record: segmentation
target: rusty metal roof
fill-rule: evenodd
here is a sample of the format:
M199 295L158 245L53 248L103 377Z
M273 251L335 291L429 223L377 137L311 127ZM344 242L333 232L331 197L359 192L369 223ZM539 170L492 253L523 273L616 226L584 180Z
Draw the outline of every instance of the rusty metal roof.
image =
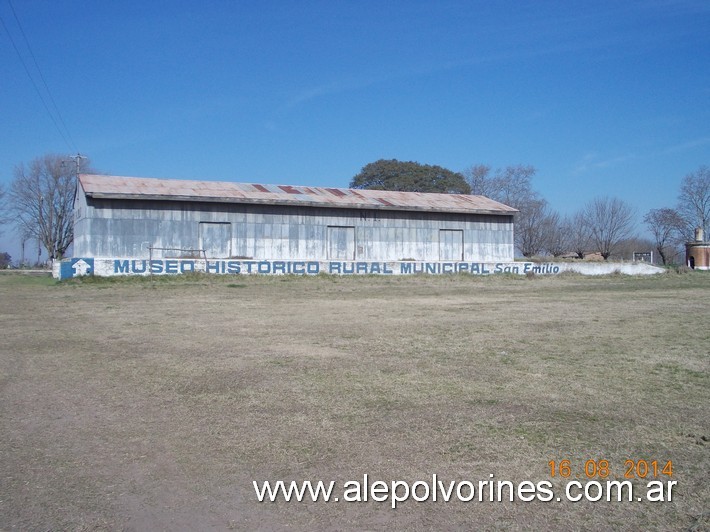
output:
M372 209L506 215L515 214L516 209L482 196L470 195L388 191L259 184L128 177L82 174L78 178L85 195L94 198L183 201L260 204L361 209Z

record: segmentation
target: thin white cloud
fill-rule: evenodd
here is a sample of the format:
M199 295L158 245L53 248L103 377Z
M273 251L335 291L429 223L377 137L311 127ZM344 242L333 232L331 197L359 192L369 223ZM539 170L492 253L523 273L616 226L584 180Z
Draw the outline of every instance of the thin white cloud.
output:
M674 145L666 147L663 151L664 154L668 154L681 152L694 149L700 147L710 145L710 137L702 137L697 139Z
M304 89L291 98L281 106L281 110L288 110L313 100L332 95L347 92L354 91L386 82L399 76L389 75L378 77L373 76L369 77L364 76L360 79L354 78L338 80Z
M636 158L636 154L632 153L610 157L603 158L593 151L584 155L580 161L575 166L573 170L573 175L580 175L592 171L610 168L630 160Z
M508 49L494 52L479 52L470 56L422 65L402 66L393 68L385 74L380 74L336 80L318 85L305 88L289 99L284 104L280 106L280 110L292 109L308 102L327 96L359 90L394 81L430 76L443 72L469 68L481 65L487 65L561 54L575 53L584 50L602 49L619 43L619 37L603 36L592 40L578 41L571 39L555 44L536 45L528 47L512 46Z
M309 101L315 99L332 94L338 93L348 89L346 87L343 83L332 82L327 84L309 88L304 90L288 101L288 102L284 107L289 108L295 107L301 104Z
M524 16L490 28L475 28L476 34L483 44L474 51L466 52L422 64L403 62L387 71L355 73L343 79L324 80L321 84L303 87L275 109L277 113L293 109L321 98L360 90L394 81L430 76L443 72L472 68L478 66L590 51L615 49L617 53L633 55L638 52L663 46L668 42L684 38L684 30L673 28L648 34L628 28L628 21L643 15L648 16L664 12L667 7L679 7L677 9L707 11L707 6L696 0L645 0L628 4L612 4L603 9L596 7L585 10L571 10L551 19L545 9L539 12L533 11ZM484 45L490 40L495 43L498 36L530 35L530 28L535 28L532 36L521 39L510 37L502 47ZM628 45L633 31L633 45ZM594 28L606 30L595 32Z

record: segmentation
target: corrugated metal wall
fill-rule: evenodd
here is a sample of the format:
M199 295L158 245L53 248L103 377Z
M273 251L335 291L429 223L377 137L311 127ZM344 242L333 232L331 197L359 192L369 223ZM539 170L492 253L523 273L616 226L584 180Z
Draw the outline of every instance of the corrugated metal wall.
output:
M148 248L205 248L209 257L246 257L256 259L291 260L329 260L394 261L409 259L430 261L443 260L459 260L483 262L513 261L513 216L457 214L257 205L127 200L88 199L80 193L76 200L74 256L91 257L125 257L148 258ZM155 251L153 257L179 256L179 252Z

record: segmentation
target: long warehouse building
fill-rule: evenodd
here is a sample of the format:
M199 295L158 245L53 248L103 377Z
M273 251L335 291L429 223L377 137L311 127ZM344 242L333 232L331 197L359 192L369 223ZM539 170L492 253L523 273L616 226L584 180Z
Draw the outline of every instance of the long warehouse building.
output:
M482 196L219 182L126 177L84 174L79 176L74 211L74 257L170 258L199 255L208 258L236 258L257 260L366 261L450 261L509 262L514 260L514 221L515 209Z

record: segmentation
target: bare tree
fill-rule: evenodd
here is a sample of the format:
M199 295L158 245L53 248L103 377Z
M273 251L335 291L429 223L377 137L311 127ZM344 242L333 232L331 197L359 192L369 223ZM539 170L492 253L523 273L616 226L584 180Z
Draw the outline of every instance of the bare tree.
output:
M6 193L4 187L0 182L0 236L3 232L2 225L8 222L7 213L7 208L5 198Z
M575 253L579 259L584 259L585 255L593 245L591 233L585 218L583 211L579 211L571 217L565 219L563 223L563 229L567 236L568 240L569 249Z
M515 247L525 256L531 256L537 254L544 249L544 218L549 215L548 203L534 191L531 184L531 180L536 171L533 166L525 165L509 166L503 169L499 169L492 173L490 166L479 164L471 167L463 173L474 194L482 195L520 210L515 219Z
M685 230L686 223L681 215L675 209L665 208L660 209L651 209L644 217L644 221L654 238L654 246L664 265L668 264L670 260L677 254L677 248L682 241Z
M710 170L707 166L703 165L696 171L685 176L683 179L678 199L679 203L678 207L678 211L685 222L685 237L690 241L693 237L693 232L696 227L701 227L707 236L710 229Z
M551 212L545 199L535 198L529 200L519 207L520 212L515 229L515 236L516 244L521 253L526 257L530 257L541 254L546 249L548 242L550 229L556 224L559 217L556 213Z
M544 234L544 247L545 251L554 257L558 257L571 250L570 237L566 226L568 221L567 218L561 218L558 212L550 212L545 221Z
M513 207L518 208L531 199L537 199L537 193L532 189L531 180L536 171L533 166L525 165L516 165L497 170L492 175L490 166L484 165L474 165L462 173L471 187L471 193L485 196Z
M11 203L10 212L14 215L16 224L23 235L29 235L39 241L46 250L50 259L61 259L73 240L73 205L76 183L76 165L71 159L58 155L50 154L32 160L26 168L24 164L17 165L9 193L9 199Z
M490 173L491 169L489 165L478 164L480 165L473 165L462 173L471 188L471 194L485 196L493 199L494 192L491 183L491 177Z
M593 245L606 261L613 252L619 242L631 237L634 229L634 209L620 198L598 197L588 203L583 210L583 223L587 226Z
M486 193L483 194L495 200L518 209L531 200L537 199L537 194L532 188L531 179L535 175L536 171L534 167L529 165L514 165L496 171L494 175L488 174L487 178L479 177L480 184ZM489 167L480 166L472 168L482 170Z

